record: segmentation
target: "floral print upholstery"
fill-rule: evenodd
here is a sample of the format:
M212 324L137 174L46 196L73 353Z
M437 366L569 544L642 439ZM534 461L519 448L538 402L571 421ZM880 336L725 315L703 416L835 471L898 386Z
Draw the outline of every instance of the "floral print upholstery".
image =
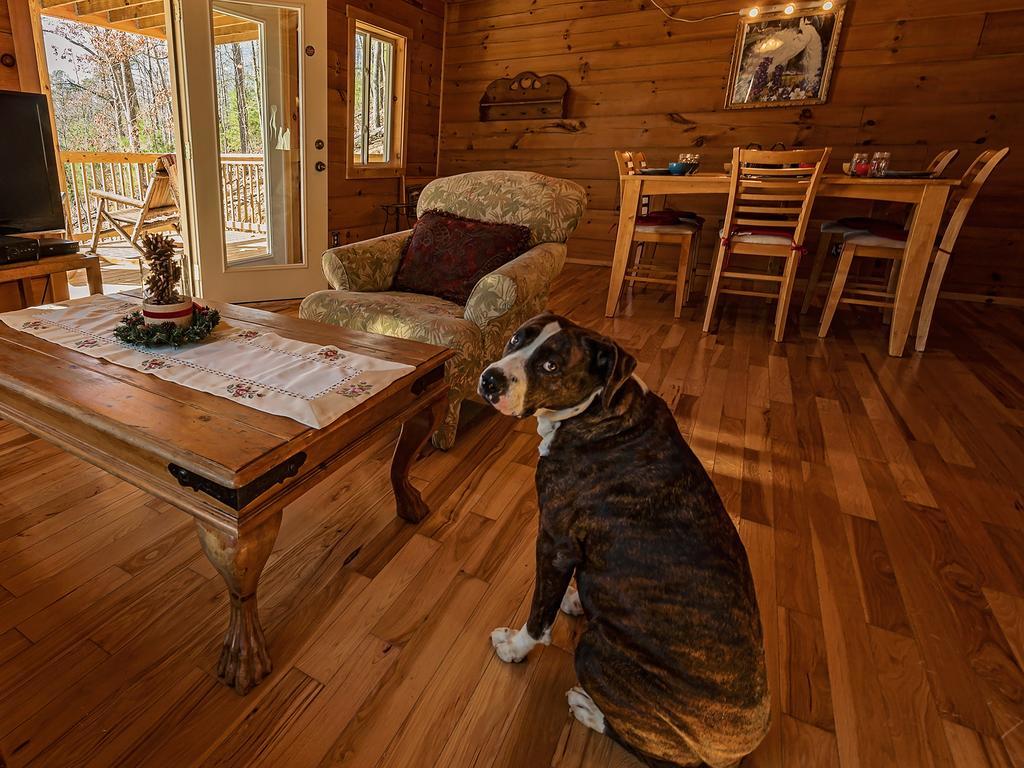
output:
M530 227L533 248L478 280L464 306L432 296L391 290L409 231L392 234L326 251L323 258L324 271L333 289L308 295L299 309L302 317L358 330L421 341L451 348L456 353L446 364L446 379L450 387L448 411L442 425L432 438L436 447L446 449L453 446L462 400L476 397L476 384L482 368L499 357L509 337L522 322L545 309L550 286L564 265L566 250L564 243L582 218L586 200L585 190L575 183L526 172L497 171L463 174L429 183L420 198L421 210L436 209L478 220L520 224ZM422 202L429 191L428 205Z
M583 187L573 182L526 171L484 171L466 173L431 181L422 191L417 204L418 214L435 209L476 220L524 225L530 228L532 236L531 245L548 242L564 243L577 227L586 209L587 195Z
M325 252L322 258L323 270L330 286L339 290L352 291L388 291L391 287L400 262L404 245L411 235L412 229L330 249Z

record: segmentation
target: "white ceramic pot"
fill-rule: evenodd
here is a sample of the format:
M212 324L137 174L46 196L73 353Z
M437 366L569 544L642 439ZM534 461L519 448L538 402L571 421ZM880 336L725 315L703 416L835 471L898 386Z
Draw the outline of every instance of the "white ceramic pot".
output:
M193 302L191 298L174 304L154 304L143 301L142 310L145 325L157 325L169 322L181 327L186 327L191 325L193 313Z

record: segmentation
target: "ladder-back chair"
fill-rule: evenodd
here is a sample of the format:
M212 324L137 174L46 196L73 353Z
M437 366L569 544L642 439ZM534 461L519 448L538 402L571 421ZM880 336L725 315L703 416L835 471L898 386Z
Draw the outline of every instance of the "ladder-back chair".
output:
M891 280L888 289L880 290L872 285L848 285L847 280L854 257L892 260L894 275L903 256L909 233L894 226L890 231L856 232L844 236L843 247L819 326L819 338L827 335L839 303L876 306L891 310L895 296L895 286ZM946 208L947 219L943 235L933 251L929 277L924 291L914 348L920 352L925 349L935 306L950 257L966 218L981 189L995 168L1009 154L1009 146L1000 150L985 150L970 166L961 179L960 185L953 190Z
M750 150L734 148L730 172L730 190L724 225L720 232L721 244L713 266L704 321L704 332L709 331L719 297L723 294L764 297L777 300L773 339L782 341L798 263L804 250L804 241L814 201L831 149L775 151ZM737 256L769 259L765 269L739 269L729 263ZM751 281L777 285L776 291L754 290L742 286ZM741 287L722 287L722 280L740 281ZM776 273L775 267L781 261L781 273Z
M108 236L115 232L125 239L141 255L141 238L146 232L173 230L177 232L179 228L179 212L177 190L178 178L174 155L164 155L156 160L156 167L143 200L97 189L90 189L90 195L97 200L96 218L89 252L95 254L101 237Z
M696 255L699 249L702 220L690 214L680 213L675 221L662 223L645 223L639 219L634 230L631 265L625 279L630 288L636 283L674 286L675 293L674 308L674 318L680 318L683 304L688 301L694 271L696 267ZM648 167L644 153L640 151L615 151L614 153L620 176L636 175L640 170ZM657 269L654 264L654 253L658 244L671 244L680 247L677 269ZM640 204L640 218L651 215L651 200L645 195ZM651 244L650 254L644 252L645 244ZM644 257L649 257L650 264L644 264Z
M822 222L821 235L806 288L804 292L800 311L801 315L808 313L813 299L820 287L825 263L833 251L836 237L843 236L856 232L866 232L872 223L885 222L870 216L866 218L847 218ZM929 173L936 177L940 177L959 154L959 148L939 152L928 165L925 172ZM890 289L896 288L892 274L882 279L883 283L888 280ZM908 223L910 215L913 211L912 207L904 216L904 226Z

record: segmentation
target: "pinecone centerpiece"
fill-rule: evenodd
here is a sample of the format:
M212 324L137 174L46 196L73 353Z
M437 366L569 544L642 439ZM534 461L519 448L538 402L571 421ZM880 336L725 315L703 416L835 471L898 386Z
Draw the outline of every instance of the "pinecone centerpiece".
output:
M159 233L149 233L142 238L143 256L147 269L147 273L144 280L143 317L146 325L157 325L169 323L185 328L191 324L193 315L193 303L191 297L186 294L181 285L182 269L175 245L171 238Z

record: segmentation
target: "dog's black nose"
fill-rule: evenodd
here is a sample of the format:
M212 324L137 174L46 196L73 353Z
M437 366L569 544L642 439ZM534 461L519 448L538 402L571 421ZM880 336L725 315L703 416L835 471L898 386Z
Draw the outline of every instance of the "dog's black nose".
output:
M481 376L478 390L482 397L492 404L497 402L505 391L507 387L507 380L503 372L499 369L491 367L485 370Z

